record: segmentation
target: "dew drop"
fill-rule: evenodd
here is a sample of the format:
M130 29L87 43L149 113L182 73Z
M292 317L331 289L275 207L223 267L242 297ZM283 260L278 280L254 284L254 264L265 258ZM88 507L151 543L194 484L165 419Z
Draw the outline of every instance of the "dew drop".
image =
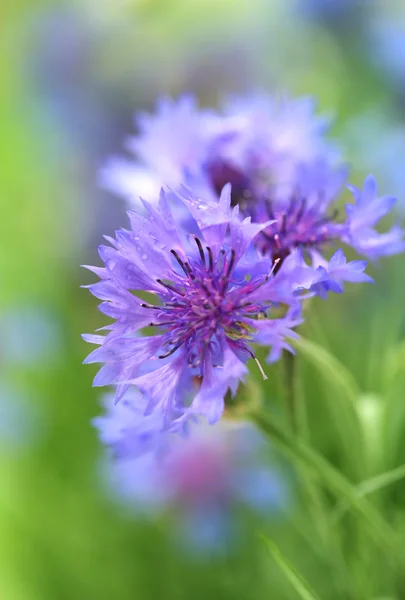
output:
M145 253L143 253L141 258L144 260L146 260L148 257L149 256Z

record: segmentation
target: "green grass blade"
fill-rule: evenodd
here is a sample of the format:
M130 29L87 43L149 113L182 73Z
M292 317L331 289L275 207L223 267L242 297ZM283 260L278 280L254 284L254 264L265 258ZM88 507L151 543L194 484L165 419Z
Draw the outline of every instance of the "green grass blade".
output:
M355 411L356 401L360 391L354 378L348 369L335 357L321 346L304 338L300 337L299 339L292 342L302 355L303 355L318 369L325 378L341 391L343 391L345 397L350 403Z
M361 483L354 489L360 498L378 491L405 478L405 465L401 465L401 466L366 480ZM339 520L349 508L346 501L341 501L337 507L332 518L333 522Z
M260 536L274 560L286 576L302 600L319 600L319 597L318 597L304 578L291 563L281 552L277 545L265 536L261 534Z
M334 356L324 348L315 343L301 338L293 342L301 357L313 367L312 376L318 380L324 389L324 396L327 408L332 418L332 425L338 435L339 443L346 458L346 462L355 477L360 478L365 469L366 462L365 447L363 437L363 431L357 408L358 400L361 392L351 372Z
M289 434L267 416L259 413L252 413L251 417L264 434L286 455L295 463L306 467L317 475L324 485L340 499L345 500L352 511L364 525L377 542L388 548L398 550L397 537L391 527L374 507L364 498L359 496L354 486L321 455L298 440L293 439Z

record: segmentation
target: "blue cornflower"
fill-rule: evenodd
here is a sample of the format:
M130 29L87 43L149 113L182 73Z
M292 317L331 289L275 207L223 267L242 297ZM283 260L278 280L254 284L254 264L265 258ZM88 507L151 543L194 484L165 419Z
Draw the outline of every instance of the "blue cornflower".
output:
M382 256L396 254L405 251L404 231L399 225L395 225L387 232L380 234L373 228L380 220L390 212L396 202L396 198L389 196L378 197L376 181L372 175L365 179L362 190L354 186L348 186L355 199L355 204L346 204L346 210L348 215L347 230L342 237L343 241L350 245L358 252L374 260Z
M367 265L367 261L358 261L358 260L347 262L342 250L340 249L334 253L329 262L325 259L315 250L311 250L310 254L312 261L312 265L319 277L311 286L310 289L324 300L327 296L329 291L336 293L343 293L343 282L366 282L373 283L373 279L364 272Z
M139 197L145 198L151 202L155 201L162 186L167 185L175 189L185 182L185 171L195 176L199 173L201 164L205 161L210 140L216 131L216 119L212 111L199 110L196 99L190 95L182 95L177 102L165 97L158 99L156 115L142 113L136 114L136 124L140 135L130 137L126 143L127 150L137 156L137 162L117 156L111 157L105 166L100 170L100 182L102 186L127 199L131 206L139 206Z
M163 407L167 429L183 422L186 416L193 413L205 415L210 423L217 421L223 412L225 395L228 389L234 393L247 372L245 364L251 357L259 364L252 348L257 336L268 334L278 349L284 346L284 340L294 322L270 318L273 305L278 302L297 306L296 290L309 287L317 277L311 269L299 264L293 254L275 276L273 261L258 258L250 242L270 223L252 224L249 219L240 220L238 207L231 209L231 189L226 185L217 204L203 204L185 191L181 198L191 211L182 228L178 228L168 204L168 193L162 190L158 209L144 201L145 216L133 211L129 212L132 230L118 230L116 239L108 238L113 247L101 246L99 252L105 268L89 267L101 278L99 282L88 286L91 292L103 301L99 309L116 321L107 327L108 335L86 335L85 340L102 346L90 354L84 362L105 363L94 380L94 385L101 386L113 384L117 386L116 401L120 400L133 383L149 396L147 413ZM155 333L141 337L138 333L146 327L154 327ZM136 296L141 292L148 292L148 301Z
M102 441L112 452L106 465L107 481L109 487L117 499L124 500L139 513L158 516L163 513L171 513L182 544L198 550L221 550L237 533L236 529L241 523L237 509L249 509L253 516L257 511L262 515L281 507L286 501L286 487L281 475L268 463L269 446L253 425L241 421L236 423L225 420L215 427L208 427L202 423L191 425L187 434L183 432L171 433L164 430L165 412L160 409L150 416L143 416L149 401L133 388L119 404L115 404L113 395L105 396L104 404L107 412L93 421Z
M273 199L268 196L255 199L251 196L248 200L244 200L240 203L242 215L249 216L256 222L272 219L274 223L263 229L256 243L262 254L282 261L295 248L322 251L329 246L343 243L351 246L359 253L373 260L405 250L404 230L396 224L388 232L380 234L374 227L384 216L388 215L397 200L391 196L378 197L375 178L371 175L366 178L362 190L354 186L347 186L354 196L355 204L346 204L346 217L339 219L338 209L334 208L338 192L345 178L345 168L332 170L324 163L317 163L302 169L301 180L297 185L295 193L285 199Z
M156 117L147 117L147 125L132 144L143 165L136 165L127 193L138 190L145 177L138 177L140 168L156 183L167 183L178 189L181 181L186 182L201 198L217 200L221 190L228 181L232 184L232 205L239 205L242 217L251 217L253 223L271 222L254 240L261 254L273 260L279 259L278 267L295 248L322 251L330 245L349 244L361 254L372 260L404 250L403 230L396 225L388 233L380 234L374 228L378 221L392 210L395 201L393 197L378 198L374 177L368 176L361 191L350 185L356 204L346 204L347 215L341 218L335 205L339 194L347 178L347 167L336 164L338 153L325 139L328 122L313 115L313 103L308 99L279 103L263 96L235 101L221 113L198 112L194 103L189 97L180 99L177 104L164 101ZM109 169L111 187L123 174L116 162ZM163 164L170 163L170 176L168 168L163 168ZM181 115L187 115L182 124Z
M232 182L234 200L247 189L253 177L267 187L270 183L274 192L290 190L296 178L298 166L322 157L332 162L338 159L338 152L324 138L329 125L329 119L314 116L314 102L309 97L295 100L279 100L263 95L248 97L236 97L226 103L220 112L199 109L195 98L189 95L183 95L176 101L164 97L158 101L156 115L140 114L136 118L139 134L128 139L125 147L136 156L136 162L118 157L111 158L100 172L101 185L125 197L131 204L139 202L139 195L152 201L158 188L165 184L173 188L191 181L200 186L199 192L205 198L211 196L217 198L224 185Z

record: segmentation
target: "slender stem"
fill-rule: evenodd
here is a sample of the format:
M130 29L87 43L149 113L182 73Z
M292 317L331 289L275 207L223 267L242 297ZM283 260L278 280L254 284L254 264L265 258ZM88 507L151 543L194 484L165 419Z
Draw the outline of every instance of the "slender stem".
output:
M298 432L297 397L296 376L296 359L294 355L289 352L285 352L283 355L284 379L284 384L286 404L287 410L289 414L289 418L292 432L296 435Z
M263 413L251 412L250 417L263 433L288 457L299 467L305 467L337 497L344 497L350 506L352 512L360 518L363 523L368 526L369 531L380 544L389 549L397 548L398 539L395 532L392 528L372 505L367 502L365 498L359 497L354 487L340 472L321 455L299 440L295 439L273 420ZM404 562L405 558L401 553L400 559Z

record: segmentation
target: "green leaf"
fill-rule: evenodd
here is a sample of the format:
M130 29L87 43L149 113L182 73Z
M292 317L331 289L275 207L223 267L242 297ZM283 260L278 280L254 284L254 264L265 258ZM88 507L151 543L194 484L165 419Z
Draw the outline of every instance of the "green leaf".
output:
M353 473L357 476L364 472L366 463L364 439L363 431L357 410L357 403L361 392L352 374L336 357L322 347L302 337L298 340L294 340L293 345L298 349L299 355L305 358L316 370L324 385L324 396L327 406L332 418L332 426L336 428L340 443L346 457L348 467L354 469Z
M292 585L302 599L303 600L319 600L319 597L314 592L301 574L297 570L287 559L281 552L277 545L261 533L260 536L275 561L279 566L289 580Z
M348 405L355 411L356 403L360 391L353 376L339 360L322 347L301 337L293 341L293 345L311 362L330 383L344 393L344 397Z
M359 496L353 485L321 455L298 440L294 439L276 423L267 416L257 412L250 415L253 420L261 430L286 455L299 466L304 466L317 475L324 485L339 498L345 500L350 509L354 513L377 542L392 550L398 551L398 541L394 531L376 509L363 497Z
M355 491L359 497L363 497L372 493L374 493L384 488L405 478L405 465L401 465L401 466L366 480L359 484L355 489ZM343 501L338 505L332 518L335 521L342 517L348 508L347 502Z

